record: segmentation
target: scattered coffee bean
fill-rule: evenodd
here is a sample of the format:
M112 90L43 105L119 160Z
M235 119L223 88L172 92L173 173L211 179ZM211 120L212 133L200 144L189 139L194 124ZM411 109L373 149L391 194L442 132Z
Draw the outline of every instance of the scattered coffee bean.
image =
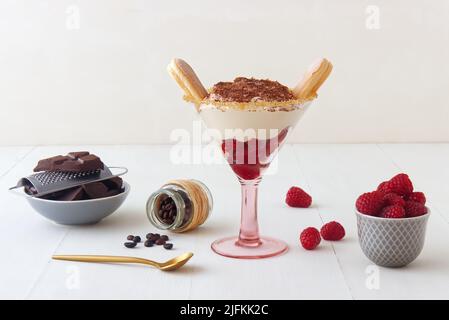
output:
M172 249L173 245L172 243L166 243L169 239L168 235L161 234L157 233L153 233L149 232L151 233L147 233L145 237L146 239L144 243L145 248L146 247L151 247L155 245L162 245L165 249L169 250ZM138 236L128 235L126 239L133 242L125 242L125 247L129 248L133 248L137 246L137 244L141 242L142 240L140 236ZM165 204L165 208L170 208L170 204L168 203L169 204Z
M152 247L154 244L154 242L150 240L148 240L144 242L144 246L147 247Z
M136 242L125 242L124 245L125 247L130 248L134 248L137 244Z
M152 237L155 241L156 240L160 238L160 234L156 233L155 234L154 233Z

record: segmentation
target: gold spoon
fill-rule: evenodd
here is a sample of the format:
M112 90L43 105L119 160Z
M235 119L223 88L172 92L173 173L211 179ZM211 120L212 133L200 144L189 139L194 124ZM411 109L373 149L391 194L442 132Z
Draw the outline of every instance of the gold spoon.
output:
M157 268L163 271L172 271L178 269L184 265L193 255L190 251L169 260L161 263L146 259L136 257L116 256L92 255L54 255L52 258L56 260L76 261L81 262L90 262L99 263L103 262L110 263L133 263L149 265Z

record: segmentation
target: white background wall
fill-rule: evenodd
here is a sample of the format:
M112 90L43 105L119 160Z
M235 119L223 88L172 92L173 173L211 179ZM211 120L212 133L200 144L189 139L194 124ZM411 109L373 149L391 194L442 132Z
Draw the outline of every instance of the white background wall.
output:
M290 142L384 142L449 141L449 1L445 0L371 0L311 1L289 0L188 0L56 0L38 1L0 0L0 144L87 144L166 143L173 128L190 128L195 115L193 108L182 101L180 91L165 71L171 57L183 57L191 63L207 86L221 80L229 80L238 75L244 75L276 79L288 85L294 85L315 57L325 56L334 62L334 73L322 89L320 96L291 138ZM375 24L369 5L379 8L379 29L371 29Z

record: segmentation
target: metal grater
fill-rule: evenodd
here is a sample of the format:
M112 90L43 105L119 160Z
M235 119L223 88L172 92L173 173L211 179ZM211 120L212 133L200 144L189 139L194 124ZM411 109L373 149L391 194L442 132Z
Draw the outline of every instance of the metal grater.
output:
M32 187L36 190L29 196L38 197L79 186L84 184L106 180L114 177L123 175L127 172L127 168L117 167L106 167L102 169L80 172L50 171L40 172L20 179L16 186L10 188L10 190L22 187ZM113 174L110 169L122 169L123 171L117 174Z

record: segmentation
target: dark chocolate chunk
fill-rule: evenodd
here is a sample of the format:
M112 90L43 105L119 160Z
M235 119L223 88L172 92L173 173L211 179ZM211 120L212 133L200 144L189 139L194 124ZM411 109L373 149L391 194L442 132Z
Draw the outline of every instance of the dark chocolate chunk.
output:
M40 160L34 170L35 172L42 171L60 171L77 172L96 171L104 168L104 164L99 157L86 151L69 152L66 156L59 155L52 157ZM118 195L124 191L123 184L123 180L119 177L112 177L110 179L98 182L94 182L78 187L60 191L40 197L44 199L68 201L94 199L108 197ZM25 192L31 195L37 193L33 186L25 186Z
M93 199L105 197L108 191L108 189L105 184L100 181L101 182L94 182L87 184L83 185L82 187L91 200L92 199Z
M40 160L37 165L34 169L35 172L42 171L62 171L75 172L92 171L102 169L104 169L104 165L100 158L86 151L81 151L79 152L72 152L65 156L60 155Z
M88 151L79 151L75 152L69 152L67 156L73 159L75 159L86 156L90 154Z
M50 200L67 201L71 201L82 200L87 199L87 196L82 188L83 187L76 187L56 192L42 196L39 198Z
M59 196L57 200L62 201L70 201L81 200L85 198L85 193L82 187L77 187L67 190L65 190L65 192Z
M111 190L121 190L123 186L123 182L122 178L118 177L114 177L104 181L102 182Z
M123 189L110 189L109 191L103 181L100 182L96 182L65 190L60 191L53 193L40 197L41 198L51 200L67 201L84 200L99 198L107 197L119 194L123 192ZM35 189L31 186L25 186L25 192L29 194Z

